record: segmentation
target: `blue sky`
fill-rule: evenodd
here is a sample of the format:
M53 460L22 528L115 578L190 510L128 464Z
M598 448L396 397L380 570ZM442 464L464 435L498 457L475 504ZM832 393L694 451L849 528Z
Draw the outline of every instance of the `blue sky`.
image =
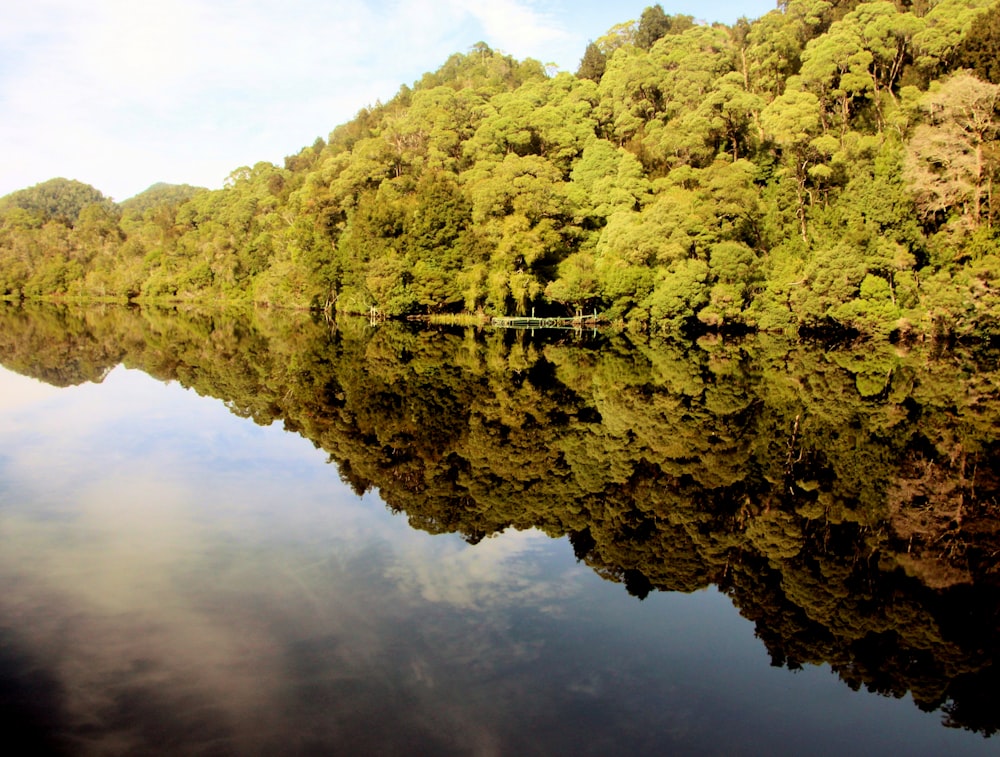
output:
M567 0L430 0L359 2L307 0L163 0L152 4L127 0L34 0L7 8L0 29L0 195L59 176L87 182L120 201L159 181L219 187L234 168L264 160L277 163L351 118L362 107L391 97L403 83L412 84L424 72L438 68L452 52L463 52L479 40L519 58L530 57L574 71L589 39L600 37L614 24L637 18L648 2L571 2ZM679 0L662 4L666 13L687 13L706 21L732 22L741 16L756 18L775 7L774 0Z

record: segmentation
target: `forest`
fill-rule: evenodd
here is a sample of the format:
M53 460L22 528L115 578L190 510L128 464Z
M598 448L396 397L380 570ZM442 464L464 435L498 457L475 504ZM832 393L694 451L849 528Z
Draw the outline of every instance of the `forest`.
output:
M236 168L220 191L161 184L120 203L76 180L54 179L0 198L0 298L228 303L370 314L379 318L599 313L602 320L631 331L665 335L755 331L805 335L848 334L880 339L992 339L1000 337L1000 192L1000 4L994 0L790 0L758 19L711 25L652 6L587 45L576 72L550 72L538 60L517 60L480 42L283 161Z
M792 669L826 663L848 686L911 699L927 711L942 709L946 724L990 735L1000 730L995 694L1000 680L1000 577L996 557L1000 549L1000 444L996 436L1000 387L996 349L978 342L941 351L939 345L873 343L870 350L813 345L771 335L724 339L708 334L694 343L651 347L625 333L535 335L503 329L463 330L342 318L335 325L289 309L183 312L155 307L0 303L0 364L61 387L99 381L120 364L224 402L232 413L264 425L278 422L323 450L355 493L377 489L380 501L419 530L457 534L474 544L509 529L538 529L554 539L568 539L579 561L640 599L656 591L692 592L716 585L750 621L775 664Z

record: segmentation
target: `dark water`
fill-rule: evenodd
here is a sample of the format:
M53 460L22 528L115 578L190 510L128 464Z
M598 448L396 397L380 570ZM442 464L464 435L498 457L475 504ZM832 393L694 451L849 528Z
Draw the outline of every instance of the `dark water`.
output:
M997 468L1000 386L990 353L909 348L819 348L765 340L648 346L619 338L424 331L349 323L336 330L298 314L235 315L0 307L0 642L0 716L7 738L31 744L25 754L994 754L1000 714Z

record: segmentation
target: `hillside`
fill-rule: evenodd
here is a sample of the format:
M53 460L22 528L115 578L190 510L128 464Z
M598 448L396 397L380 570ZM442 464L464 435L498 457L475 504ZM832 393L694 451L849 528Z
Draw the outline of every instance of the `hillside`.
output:
M453 312L569 314L582 309L639 330L672 334L704 329L860 333L879 337L992 338L1000 334L999 198L993 189L1000 172L1000 2L949 0L915 3L794 0L754 21L704 26L653 5L636 21L618 25L583 50L579 72L549 76L537 60L517 61L480 43L296 154L279 166L264 162L234 170L223 190L166 192L116 205L66 182L68 212L22 201L25 190L0 200L0 295L10 298L93 298L242 302L399 316Z

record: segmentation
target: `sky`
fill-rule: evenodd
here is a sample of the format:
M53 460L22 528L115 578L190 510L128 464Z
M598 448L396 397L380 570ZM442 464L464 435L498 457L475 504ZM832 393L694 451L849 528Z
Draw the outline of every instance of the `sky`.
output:
M264 160L278 164L351 118L363 107L391 98L403 84L412 85L425 72L437 69L453 52L467 52L478 40L519 59L530 57L575 72L588 41L600 37L615 24L638 18L648 1L553 0L175 0L141 3L129 0L33 0L6 8L0 31L0 196L59 176L86 182L119 202L160 181L219 188L234 169ZM775 0L673 0L660 3L668 14L687 13L700 20L731 23L740 17L757 18L775 7Z

